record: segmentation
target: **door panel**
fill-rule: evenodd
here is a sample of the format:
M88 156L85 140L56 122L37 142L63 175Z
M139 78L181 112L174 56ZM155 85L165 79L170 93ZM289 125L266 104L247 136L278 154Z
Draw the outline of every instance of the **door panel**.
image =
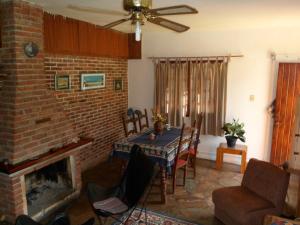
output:
M289 163L291 167L296 169L300 169L300 96L298 96L296 100L296 109L295 122L294 137L292 149L290 158Z
M300 84L300 64L294 63L280 63L279 65L277 87L275 108L275 112L273 132L272 143L271 158L271 162L276 165L279 165L289 160L293 141L294 139L295 106L297 96L299 96Z

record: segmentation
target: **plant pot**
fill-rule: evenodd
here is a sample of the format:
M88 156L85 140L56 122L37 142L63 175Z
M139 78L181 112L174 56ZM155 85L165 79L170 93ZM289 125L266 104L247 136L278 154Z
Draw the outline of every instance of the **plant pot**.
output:
M164 128L164 124L161 122L159 121L154 123L154 128L155 134L162 134Z
M228 147L235 147L236 143L236 142L238 138L234 136L225 136L227 143Z

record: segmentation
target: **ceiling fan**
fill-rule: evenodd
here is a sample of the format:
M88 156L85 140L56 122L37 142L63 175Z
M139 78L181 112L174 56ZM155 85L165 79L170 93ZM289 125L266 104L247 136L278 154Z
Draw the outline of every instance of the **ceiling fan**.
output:
M127 17L113 22L103 26L103 28L108 29L118 25L125 22L130 21L135 27L135 37L136 41L141 41L141 27L146 20L152 23L172 30L178 32L182 32L186 31L190 28L185 25L160 17L161 16L174 15L191 14L195 14L199 12L195 9L187 5L179 5L161 8L151 9L152 5L152 0L123 0L123 6L124 10L128 11ZM93 13L99 13L115 15L123 15L125 14L115 11L111 10L93 9L95 8L80 7L72 5L68 5L68 8L75 10L83 11Z

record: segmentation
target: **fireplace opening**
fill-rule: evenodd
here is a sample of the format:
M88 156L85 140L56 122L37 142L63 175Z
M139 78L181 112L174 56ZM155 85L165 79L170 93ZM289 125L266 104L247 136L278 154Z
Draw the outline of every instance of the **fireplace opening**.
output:
M28 215L33 216L39 213L47 211L48 208L55 205L64 200L64 199L75 191L73 187L72 178L72 173L70 161L70 158L66 158L26 175L25 174L26 195Z

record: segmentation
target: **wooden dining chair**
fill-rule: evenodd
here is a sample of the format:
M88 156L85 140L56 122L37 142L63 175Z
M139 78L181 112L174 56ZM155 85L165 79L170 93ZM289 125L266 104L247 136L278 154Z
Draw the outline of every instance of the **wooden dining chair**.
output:
M147 109L144 109L144 113L143 115L141 110L135 110L135 114L136 114L138 119L139 129L141 131L145 129L145 128L149 128L149 123ZM144 124L143 122L144 119Z
M193 140L191 145L189 148L189 161L190 165L193 169L194 179L196 176L196 160L198 148L198 145L200 141L200 134L202 122L204 117L204 113L200 113L197 118L198 119L194 121L193 126L197 131L196 133L195 140Z
M186 133L185 124L183 123L182 127L177 151L174 164L173 167L172 178L173 176L173 193L175 193L176 183L177 172L179 169L183 169L184 171L183 182L183 186L185 186L187 173L187 169L189 158L189 150L192 144L192 142L194 134L194 129L191 129L190 131L190 135L186 135Z
M134 114L132 114L129 118L127 115L123 115L122 117L123 125L126 138L127 137L133 134L137 133L136 119Z

